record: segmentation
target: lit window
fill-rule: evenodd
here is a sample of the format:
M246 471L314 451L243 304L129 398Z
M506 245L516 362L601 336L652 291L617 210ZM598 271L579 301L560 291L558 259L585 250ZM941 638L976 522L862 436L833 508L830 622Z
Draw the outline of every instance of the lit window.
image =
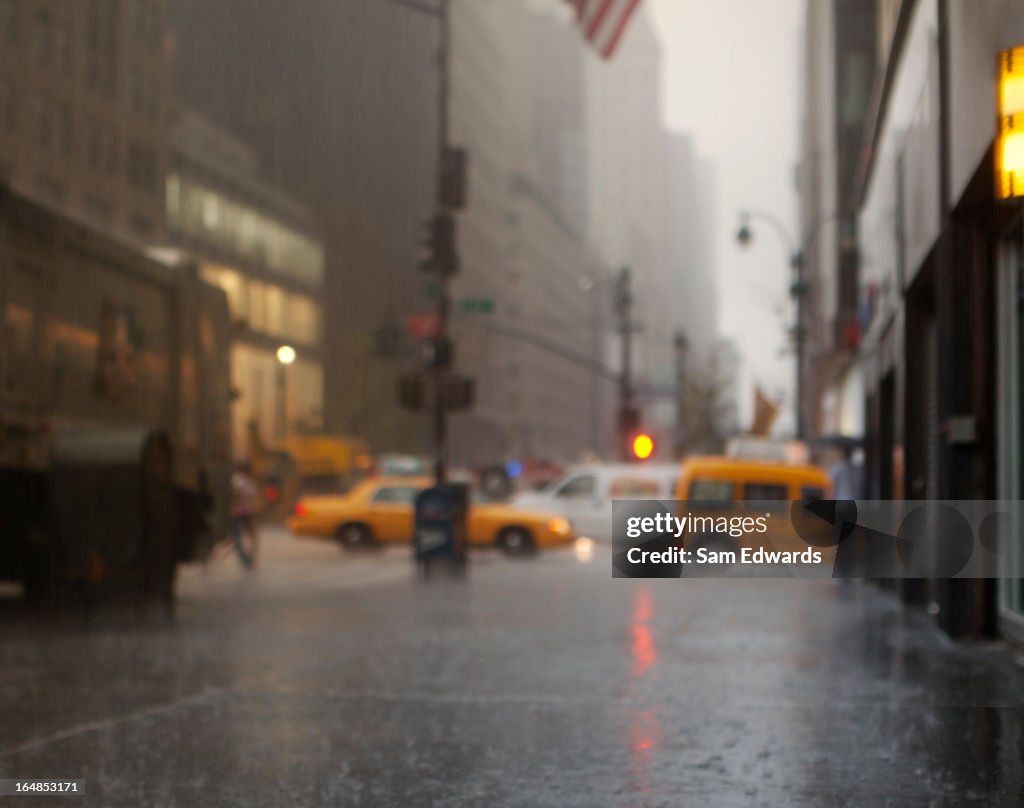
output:
M317 345L320 340L320 313L319 308L313 300L305 296L299 295L290 295L288 303L288 315L286 325L289 333L293 335L296 340L308 345Z
M284 313L285 297L281 288L277 286L267 285L265 295L265 329L267 333L274 335L281 335L285 333L284 322Z
M212 231L217 228L220 218L219 200L216 195L210 192L205 192L202 198L202 221L205 229Z
M246 306L247 302L243 294L243 280L239 273L227 268L211 266L204 266L202 273L204 280L222 289L226 294L230 311L234 318L243 320L247 318L248 310Z
M181 185L180 178L176 175L171 175L167 177L165 188L165 199L166 213L169 221L176 225L180 225Z
M248 299L249 325L253 330L260 331L265 331L266 326L265 305L265 287L263 283L254 281L249 283L248 288Z

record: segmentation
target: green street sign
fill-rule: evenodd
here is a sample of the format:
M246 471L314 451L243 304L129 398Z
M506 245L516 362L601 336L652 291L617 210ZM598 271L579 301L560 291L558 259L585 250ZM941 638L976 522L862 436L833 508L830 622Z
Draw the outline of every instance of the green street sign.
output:
M468 314L493 314L495 307L495 300L488 298L477 298L470 297L462 299L459 303L459 307L462 312Z

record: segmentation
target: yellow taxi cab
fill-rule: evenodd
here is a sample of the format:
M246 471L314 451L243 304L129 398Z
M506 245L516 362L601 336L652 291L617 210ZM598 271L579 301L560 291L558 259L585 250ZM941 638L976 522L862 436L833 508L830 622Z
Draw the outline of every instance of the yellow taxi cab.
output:
M733 519L741 505L745 512L757 516L765 516L763 533L758 530L728 532L719 530L705 536L690 535L696 546L707 543L717 550L745 547L764 547L779 551L800 552L809 548L793 528L788 507L785 513L766 514L756 509L759 503L778 509L784 502L826 500L832 496L832 483L826 470L815 465L746 459L723 456L694 456L683 461L676 494L682 516L698 515L707 517ZM833 551L822 551L823 557L831 557Z
M296 534L334 538L344 547L349 548L392 542L411 542L414 531L414 500L419 493L434 484L432 479L423 477L378 477L365 480L344 495L306 496L296 504L293 515L287 520L288 529ZM520 509L497 503L488 503L473 499L467 518L468 541L474 545L494 545L512 554L571 544L575 538L570 522L563 517L545 511Z

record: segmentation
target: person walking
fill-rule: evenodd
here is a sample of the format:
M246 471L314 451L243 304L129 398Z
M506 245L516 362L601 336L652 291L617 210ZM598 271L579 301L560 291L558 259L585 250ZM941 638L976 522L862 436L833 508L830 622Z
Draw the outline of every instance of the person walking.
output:
M232 494L231 512L232 534L237 552L244 565L252 569L257 565L259 553L259 536L256 518L259 506L259 496L257 487L251 475L251 464L247 461L242 461L237 466L231 480Z
M848 445L842 448L842 458L829 468L829 473L833 486L833 500L855 500L861 498L861 468L853 462L854 448Z
M830 467L829 472L833 487L833 499L837 501L852 501L862 498L862 468L853 462L854 448L850 445L844 445L841 449L842 454L840 459ZM840 578L843 592L847 592L849 581L864 562L863 547L848 540L841 543L838 548L833 572L834 576Z

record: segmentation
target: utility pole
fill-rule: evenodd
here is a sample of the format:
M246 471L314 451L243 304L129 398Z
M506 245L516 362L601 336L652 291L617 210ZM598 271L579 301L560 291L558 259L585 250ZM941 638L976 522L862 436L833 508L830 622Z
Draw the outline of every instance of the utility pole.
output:
M795 357L795 428L797 440L804 440L806 436L804 368L807 332L808 331L805 318L806 300L808 289L805 277L805 258L802 250L796 250L790 260L794 271L794 279L790 292L795 302L795 318L794 335Z
M449 462L448 451L448 412L472 408L475 389L473 379L453 372L454 350L450 327L451 311L451 279L458 271L456 212L466 205L466 155L464 149L450 147L449 140L451 0L437 0L437 4L429 6L415 0L390 0L395 3L437 20L439 31L437 60L438 78L438 159L436 211L425 224L420 270L432 275L437 290L435 315L431 334L425 340L427 367L399 378L399 399L402 406L413 411L429 413L432 426L435 477L438 486L446 481Z
M632 336L635 325L632 318L633 301L632 288L632 271L630 267L622 267L616 283L614 306L619 322L621 345L621 370L619 380L619 415L618 424L620 457L624 460L630 459L630 435L639 428L639 415L633 405L632 374Z
M447 477L448 457L447 412L443 390L444 376L451 364L452 356L449 321L451 304L450 277L452 273L443 269L438 272L437 314L438 318L433 360L434 420L435 481L438 486L444 483ZM438 216L445 215L445 198L446 168L448 160L450 72L450 0L439 0L438 105Z
M806 277L806 255L811 245L825 224L841 218L839 213L829 213L818 218L808 233L802 245L798 247L785 226L775 215L763 210L749 209L740 212L740 224L735 237L741 246L746 246L754 239L750 223L751 218L758 218L770 226L780 238L788 251L790 266L793 271L793 280L789 291L795 302L795 322L792 333L795 351L795 383L794 410L796 437L800 440L807 438L804 393L804 363L808 330L806 319L806 302L809 286Z
M676 407L677 405L675 442L676 456L681 457L684 453L686 446L686 427L687 423L686 408L689 404L686 394L687 375L686 371L687 357L689 346L688 338L683 330L678 330L674 337L673 344L675 355Z

